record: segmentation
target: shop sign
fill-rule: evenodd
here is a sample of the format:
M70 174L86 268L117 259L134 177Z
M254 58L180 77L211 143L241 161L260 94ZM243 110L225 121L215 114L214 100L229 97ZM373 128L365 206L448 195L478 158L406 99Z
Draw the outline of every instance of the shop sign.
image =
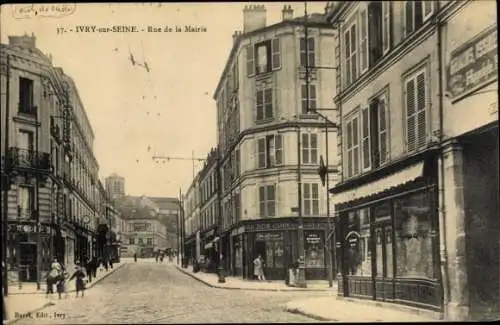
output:
M267 223L263 224L253 224L247 225L245 229L248 231L254 231L273 230L280 230L294 228L293 224L289 223L275 223L269 224L271 223Z
M496 78L498 74L497 51L497 28L495 24L462 46L451 53L450 64L448 68L448 90L454 99L466 93L471 92Z
M310 244L318 244L320 241L321 240L318 234L308 234L306 238L306 242Z
M359 233L355 231L350 231L346 236L346 241L350 248L351 247L356 247L358 243L360 236L360 234Z
M37 229L36 224L20 224L16 225L12 225L10 228L10 231L15 232L19 232L30 233L37 232ZM49 228L45 225L40 225L39 229L40 233L47 233Z
M283 234L281 233L271 233L267 232L269 233L257 233L256 236L256 240L262 241L271 240L283 240Z

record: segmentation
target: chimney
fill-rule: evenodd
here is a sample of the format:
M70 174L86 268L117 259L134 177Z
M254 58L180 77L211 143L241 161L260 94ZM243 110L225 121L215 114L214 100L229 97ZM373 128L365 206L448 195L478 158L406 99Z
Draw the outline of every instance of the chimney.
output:
M10 36L8 37L9 41L9 45L17 45L28 48L35 48L36 46L36 38L34 34L32 32L32 36L28 36L25 32L25 35L21 36Z
M284 6L282 10L282 20L292 20L293 18L293 10L291 6L292 5L284 5Z
M267 15L266 9L264 5L245 5L243 12L243 26L244 24L243 32L246 33L266 27L266 23Z

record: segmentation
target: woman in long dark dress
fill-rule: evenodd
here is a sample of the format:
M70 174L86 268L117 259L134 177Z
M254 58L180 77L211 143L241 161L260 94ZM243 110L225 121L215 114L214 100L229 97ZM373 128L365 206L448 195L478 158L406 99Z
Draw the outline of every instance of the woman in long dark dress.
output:
M76 282L75 280L76 286L76 297L78 297L78 293L81 292L81 296L83 297L84 296L85 284L84 282L85 274L82 269L78 266L76 266L76 269L72 276L70 277L69 281L70 281L74 278L76 278Z

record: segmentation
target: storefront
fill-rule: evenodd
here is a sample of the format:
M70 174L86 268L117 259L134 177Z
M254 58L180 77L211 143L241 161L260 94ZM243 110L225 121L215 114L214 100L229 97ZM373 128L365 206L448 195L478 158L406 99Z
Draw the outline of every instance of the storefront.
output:
M429 152L419 157L414 157L395 166L388 167L376 175L371 175L364 183L349 187L343 184L332 189L337 215L337 257L341 272L338 285L339 295L392 302L439 310L442 306L442 290L440 278L439 249L436 178L437 174L437 162L435 153Z
M243 220L226 234L230 237L230 246L225 255L230 257L228 270L234 275L249 279L254 279L254 267L253 262L256 257L260 255L264 262L264 272L267 279L272 280L285 280L290 265L299 258L298 243L298 234L299 222L298 218L278 218L263 220ZM326 279L325 247L324 243L327 220L323 218L308 217L303 219L304 250L306 261L306 280Z

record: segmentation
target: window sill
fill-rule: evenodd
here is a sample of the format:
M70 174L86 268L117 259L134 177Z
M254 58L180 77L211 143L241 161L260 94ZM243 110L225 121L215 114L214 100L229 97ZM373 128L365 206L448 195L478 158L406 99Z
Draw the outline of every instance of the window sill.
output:
M270 123L275 121L275 119L273 118L266 118L268 119L256 120L255 123L257 125L261 125Z

